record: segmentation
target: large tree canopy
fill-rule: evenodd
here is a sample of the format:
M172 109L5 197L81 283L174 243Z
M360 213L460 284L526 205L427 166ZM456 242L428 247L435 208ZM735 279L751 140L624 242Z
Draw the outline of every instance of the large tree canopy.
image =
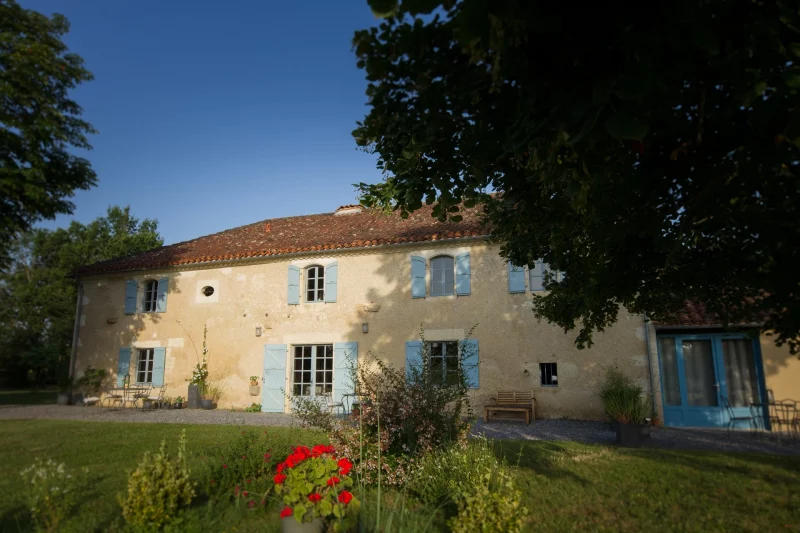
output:
M516 264L530 264L540 258L567 275L562 283L551 279L548 293L534 299L534 313L568 330L578 327L577 346L591 345L592 333L615 323L620 306L660 319L682 308L686 299L701 300L726 323L757 320L796 350L800 331L800 108L800 1L770 2L699 0L635 4L602 1L584 9L567 2L523 0L482 1L372 0L373 10L385 17L380 26L357 32L354 41L359 67L366 69L370 111L353 133L359 145L378 154L384 182L359 185L364 204L407 212L435 203L434 216L458 219L459 205L485 202L487 221L505 256Z
M17 382L30 370L39 380L52 377L56 371L67 371L75 317L77 286L70 274L79 267L105 260L146 251L163 245L156 220L146 219L141 221L132 215L129 208L109 207L106 217L101 217L86 225L73 221L68 228L52 230L36 229L25 233L16 241L12 251L12 261L7 273L0 274L0 367Z
M80 118L82 109L67 94L80 83L93 79L91 73L84 68L82 57L69 52L61 37L69 31L69 23L63 16L56 14L49 18L37 12L23 9L13 0L0 0L0 267L6 257L13 238L30 228L36 221L72 211L73 205L68 200L76 189L87 189L95 184L95 174L87 160L70 152L73 148L90 149L86 135L94 132L90 124Z

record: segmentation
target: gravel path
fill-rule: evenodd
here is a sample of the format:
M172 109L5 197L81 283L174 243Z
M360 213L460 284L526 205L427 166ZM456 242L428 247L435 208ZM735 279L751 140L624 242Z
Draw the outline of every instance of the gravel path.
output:
M255 426L298 426L299 422L293 416L280 413L260 413L234 412L227 410L162 410L116 409L89 407L46 405L0 406L0 419L65 419L69 420L188 424L246 425ZM647 448L705 450L732 452L756 452L787 455L800 455L800 439L779 439L774 435L753 435L748 432L735 432L731 434L724 430L653 428ZM556 441L569 441L607 445L614 445L615 433L607 423L590 421L562 420L537 420L529 426L521 422L492 422L485 424L479 419L472 429L472 435L484 434L487 438Z
M145 410L129 408L125 409L72 406L44 405L29 405L27 406L8 406L0 408L0 419L62 419L88 421L100 421L158 423L192 424L248 425L253 426L291 426L299 424L293 416L280 413L261 413L237 412L221 409L217 410L183 409L175 410L167 409Z
M771 434L752 434L747 431L737 431L730 434L725 430L658 428L651 428L651 441L645 445L650 448L721 451L728 452L753 452L788 455L800 455L800 439L790 439L785 436L781 439ZM608 445L615 444L615 433L608 423L589 421L563 420L537 420L528 426L521 422L491 422L485 424L480 420L473 426L472 435L483 434L488 438L557 441L570 441Z

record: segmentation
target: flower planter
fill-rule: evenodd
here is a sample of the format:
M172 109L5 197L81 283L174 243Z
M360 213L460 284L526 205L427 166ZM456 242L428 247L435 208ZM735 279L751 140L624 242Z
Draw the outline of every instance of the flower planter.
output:
M321 533L324 528L324 520L321 518L315 518L312 522L304 523L300 523L293 517L289 517L281 519L281 529L282 533Z
M257 384L253 385L252 382L249 388L249 394L252 396L258 396L260 393L260 388Z
M616 430L617 443L625 447L640 447L644 441L650 437L650 426L647 424L630 424L618 423Z
M182 403L184 402L177 402L172 405L173 410L174 409L182 409L184 404Z
M70 403L71 395L68 393L58 393L57 398L57 405L69 405Z
M190 409L200 409L200 399L199 386L190 384L188 387L188 393L187 400L188 398L188 403L187 407Z
M209 410L213 409L213 400L209 399L201 399L200 402L200 407L205 410Z

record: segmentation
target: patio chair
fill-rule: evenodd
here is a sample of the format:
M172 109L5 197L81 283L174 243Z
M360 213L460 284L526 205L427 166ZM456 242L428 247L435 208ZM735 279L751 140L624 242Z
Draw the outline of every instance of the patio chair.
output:
M336 409L341 409L341 413L344 414L345 410L344 403L334 401L332 397L332 393L324 393L322 396L324 400L324 405L330 413L335 414Z
M754 426L757 424L755 417L753 416L752 409L750 409L749 414L744 415L740 414L737 415L733 407L726 396L722 396L723 405L727 412L729 417L727 429L729 434L736 428L736 424L746 422L748 423L750 431L753 431Z
M124 410L125 405L129 403L135 408L136 402L140 399L136 396L138 395L138 391L129 387L125 387L123 391L123 395L122 404Z
M122 389L113 387L104 390L102 399L100 403L101 408L105 402L110 402L112 406L116 403L122 404L123 398Z
M144 400L149 398L153 391L153 386L149 385L139 389L139 391L135 392L133 396L137 401L142 400L142 405L144 405Z
M143 399L149 401L153 405L160 407L164 400L167 385L166 384L159 388L151 388L150 395ZM143 404L142 408L144 408L144 400Z

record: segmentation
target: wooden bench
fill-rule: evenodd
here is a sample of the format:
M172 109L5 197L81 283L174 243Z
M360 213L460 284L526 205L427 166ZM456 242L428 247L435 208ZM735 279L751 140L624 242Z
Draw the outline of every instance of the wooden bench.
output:
M499 418L495 415L502 412L515 413L519 412L524 414L526 424L530 424L531 420L535 420L535 403L532 391L498 391L496 398L492 398L493 402L484 406L484 423L488 423L490 416L496 419L509 420L509 417L501 417ZM513 419L520 419L516 417Z

